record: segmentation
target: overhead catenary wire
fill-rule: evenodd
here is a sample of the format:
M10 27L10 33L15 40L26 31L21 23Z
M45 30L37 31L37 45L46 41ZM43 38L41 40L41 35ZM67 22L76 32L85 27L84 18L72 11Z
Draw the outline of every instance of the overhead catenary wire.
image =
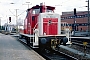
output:
M11 10L9 8L9 10L13 15L14 16L15 16Z
M61 3L60 3L60 5L59 4L55 6L62 6L62 7L66 7L65 4L71 2L73 3L72 0L68 0ZM77 0L73 0L74 1L74 3L76 3L76 4L71 4L69 7L72 7L70 8L71 9L71 8L75 8L75 7L78 8L81 7L81 6L78 7L76 5L78 5L79 3L76 3L77 2ZM82 0L78 0L78 2L81 2ZM83 0L83 1L85 1Z

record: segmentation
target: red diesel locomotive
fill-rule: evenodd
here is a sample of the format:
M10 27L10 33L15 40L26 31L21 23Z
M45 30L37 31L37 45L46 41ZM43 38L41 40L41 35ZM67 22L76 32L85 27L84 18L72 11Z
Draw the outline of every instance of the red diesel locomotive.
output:
M33 48L38 48L43 49L47 48L51 49L55 49L57 46L61 44L66 45L66 44L69 40L68 34L61 34L61 18L59 14L54 13L55 7L49 6L45 6L45 5L41 3L40 5L33 6L32 8L28 9L27 8L27 13L26 17L24 21L24 31L22 32L20 32L19 39L22 39L23 42L25 39L26 44Z

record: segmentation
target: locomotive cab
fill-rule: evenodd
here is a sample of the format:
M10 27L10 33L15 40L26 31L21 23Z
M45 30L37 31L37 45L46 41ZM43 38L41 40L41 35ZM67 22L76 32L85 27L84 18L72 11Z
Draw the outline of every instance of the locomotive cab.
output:
M66 45L67 42L69 41L66 35L68 34L61 34L61 19L59 14L54 13L55 7L47 6L46 6L42 4L41 3L39 7L39 5L34 6L31 8L27 10L27 15L24 21L24 33L20 33L20 39L24 38L26 42L26 44L27 44L33 48L38 48L43 49L47 48L52 49L56 49L54 48L58 47L56 46L61 44Z
M27 34L32 34L33 36L33 29L37 23L38 21L38 17L40 13L47 13L45 12L51 13L49 12L54 13L54 11L55 7L47 6L46 6L41 3L40 6L38 5L31 7L33 8L27 9L27 15L24 21L24 33Z

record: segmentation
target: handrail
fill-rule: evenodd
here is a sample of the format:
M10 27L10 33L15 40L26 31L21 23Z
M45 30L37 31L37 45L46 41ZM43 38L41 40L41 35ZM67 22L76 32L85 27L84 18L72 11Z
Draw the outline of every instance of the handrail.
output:
M37 22L33 29L33 31L34 32L35 29L38 23L39 22ZM34 37L33 36L33 42L35 42L34 38L35 36L34 33L33 33Z
M37 22L33 29L33 31L34 31L38 23L39 22Z
M66 26L67 23L67 27L69 28L69 37L68 37L71 41L71 37L70 39L71 35L70 27L67 22L62 22L61 21L61 25L63 23L64 29L65 32Z

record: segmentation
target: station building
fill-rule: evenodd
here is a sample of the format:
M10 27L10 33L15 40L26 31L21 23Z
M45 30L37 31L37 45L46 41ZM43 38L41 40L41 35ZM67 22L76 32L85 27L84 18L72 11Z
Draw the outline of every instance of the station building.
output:
M90 27L89 23L90 25L90 20L88 23L88 11L77 11L76 15L75 16L73 11L71 12L62 12L61 19L62 22L67 22L70 27L71 30L74 30L75 28L75 31L88 31L89 30L90 32L90 29L87 28ZM90 12L89 11L89 13L90 13ZM90 14L89 15L90 17ZM89 26L88 27L88 25L89 25ZM75 27L74 28L74 26L75 26Z

